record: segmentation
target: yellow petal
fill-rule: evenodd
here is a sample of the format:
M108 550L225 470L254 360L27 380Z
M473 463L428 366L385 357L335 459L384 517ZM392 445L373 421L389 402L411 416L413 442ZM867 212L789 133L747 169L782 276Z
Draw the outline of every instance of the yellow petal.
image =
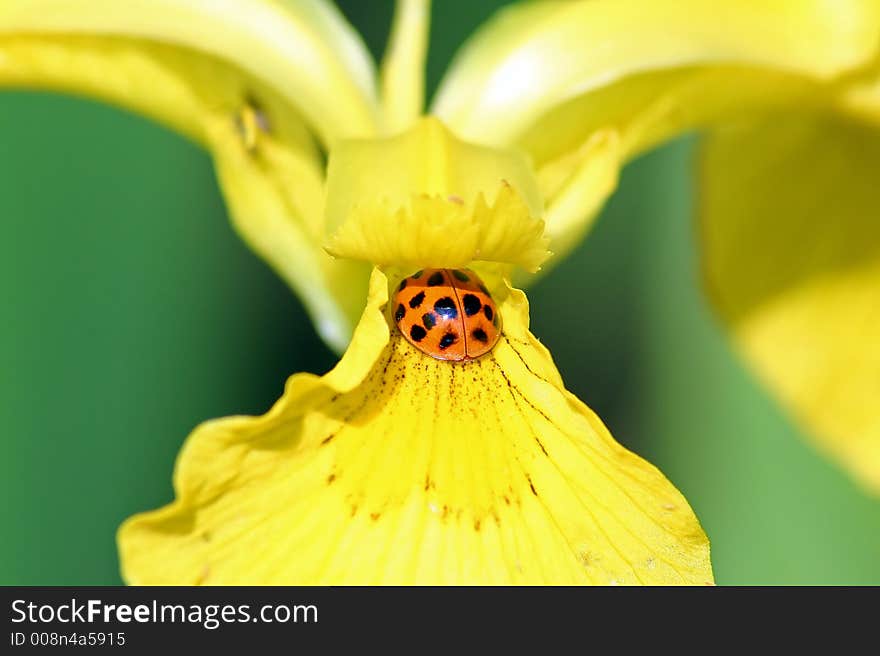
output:
M425 118L408 131L386 139L344 141L329 154L325 225L328 232L327 249L333 255L386 265L408 266L412 268L463 267L474 260L514 264L534 272L549 255L543 235L542 207L534 178L525 158L515 152L482 147L456 139L436 118Z
M689 68L632 77L600 89L553 109L520 138L518 146L531 155L546 204L545 222L551 250L560 257L567 255L587 233L602 206L616 187L619 171L632 158L674 135L739 117L790 107L824 107L833 102L835 86L775 72L744 68Z
M242 238L273 267L298 295L311 317L317 332L330 347L341 353L349 343L354 325L363 308L370 267L360 262L333 259L320 246L322 237L321 214L323 207L323 180L318 163L257 129L254 145L250 148L239 132L228 127L215 135L215 164L222 192L226 200L233 223Z
M492 354L458 365L421 355L391 327L387 306L389 279L377 269L372 278L370 299L350 347L340 364L324 377L293 375L281 400L263 417L233 417L203 424L188 439L175 470L176 499L170 506L131 518L120 528L119 541L124 578L133 584L368 584L711 583L707 539L685 500L656 469L616 443L598 418L565 389L548 353L528 331L528 307L523 294L486 275L504 317L505 334Z
M789 116L739 125L715 132L705 145L703 154L700 221L706 282L711 296L748 363L826 452L832 455L868 487L880 492L880 317L880 224L877 206L877 171L880 164L880 134L875 127L836 118L807 115Z
M433 111L465 138L488 144L508 144L553 107L618 80L641 73L693 66L717 65L768 68L827 80L863 63L876 52L880 30L880 7L875 0L743 0L715 4L699 0L585 0L576 2L531 3L504 11L472 38L455 61L437 93Z
M880 130L880 65L875 65L872 69L848 85L836 99L835 109L843 114L872 125ZM880 64L879 60L876 64Z
M374 134L378 122L372 67L366 49L332 5L324 0L289 0L283 3L264 0L226 0L221 3L204 0L127 0L123 6L117 0L5 0L0 8L0 44L13 40L19 47L9 54L0 46L8 70L0 80L31 85L60 85L67 90L77 90L81 79L87 93L96 84L125 104L146 102L155 107L175 99L164 94L151 100L137 98L153 94L153 79L125 75L125 57L106 57L92 62L101 68L82 69L76 58L78 38L93 37L88 44L127 41L137 55L139 42L157 43L214 57L216 78L231 74L245 93L250 79L272 86L282 99L299 110L327 143L341 137ZM75 58L67 63L61 58L48 62L42 52L47 48L67 49ZM182 83L190 82L186 73L198 66L198 61L177 70ZM181 113L173 107L164 108L172 117ZM101 73L108 73L109 80L100 83ZM52 63L52 70L44 70L45 63ZM201 123L201 115L189 118ZM192 93L209 90L197 87Z
M423 112L425 89L425 64L427 53L429 25L431 6L430 0L397 0L395 14L388 45L382 64L381 76L383 125L387 133L395 133L409 128Z
M375 134L378 127L371 68L365 50L332 6L313 0L298 0L284 3L231 1L220 4L193 0L132 0L120 11L118 3L101 0L11 0L0 4L0 86L46 88L94 96L159 120L204 145L213 155L236 230L298 293L326 342L342 353L363 306L369 273L367 266L334 260L323 251L323 161L311 132L316 131L329 143L346 136Z
M619 132L613 129L601 129L592 133L582 145L541 166L537 172L539 187L548 201L544 216L546 238L554 253L564 257L579 243L589 230L607 198L612 194L617 185L619 172L623 164L623 152ZM535 275L519 275L516 279L526 284L534 280Z
M779 105L795 107L828 102L841 75L865 64L876 54L880 32L880 5L874 0L753 0L711 4L698 0L587 0L580 2L534 2L507 8L470 40L452 66L438 93L432 110L465 138L491 145L515 145L528 153L537 170L546 207L546 233L550 239L549 249L563 257L579 242L615 185L619 169L639 152L681 132Z

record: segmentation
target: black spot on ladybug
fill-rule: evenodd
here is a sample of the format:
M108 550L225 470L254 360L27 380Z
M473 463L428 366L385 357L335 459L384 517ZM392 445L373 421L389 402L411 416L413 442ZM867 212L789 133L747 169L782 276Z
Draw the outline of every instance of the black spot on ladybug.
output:
M400 281L400 287L397 288L397 291L401 291L405 286L406 288L406 278L404 278L404 279Z
M398 323L402 320L406 312L405 308L403 304L399 304L395 312L395 319Z
M418 279L419 278L423 275L424 271L423 270L419 270L419 271L415 273L411 276L410 277L414 279Z
M427 282L428 286L437 286L442 285L444 281L444 275L440 272L436 272L429 277Z
M463 298L463 307L467 316L472 316L476 314L480 311L482 304L478 297L472 294L465 294Z
M412 297L409 302L409 306L414 309L420 306L424 300L425 296L425 292L420 292Z
M413 325L410 330L410 337L416 342L420 342L427 334L425 330L421 326L417 325Z
M469 282L470 278L466 274L459 270L452 270L453 276L460 281L465 282Z
M424 326L426 330L432 329L436 324L436 319L432 313L427 313L422 316L422 321Z
M488 342L488 337L485 331L480 328L478 328L472 331L471 336L476 340L484 344Z
M480 283L478 286L481 291L486 295L491 297L488 290L485 286L484 284Z
M485 316L487 320L492 321L494 313L490 305L487 304L483 307L483 311Z
M447 296L448 297L443 297L437 300L434 305L434 310L437 314L446 319L456 319L458 315L455 302L452 298Z
M448 332L443 335L439 342L439 349L444 350L455 343L458 336L454 333Z

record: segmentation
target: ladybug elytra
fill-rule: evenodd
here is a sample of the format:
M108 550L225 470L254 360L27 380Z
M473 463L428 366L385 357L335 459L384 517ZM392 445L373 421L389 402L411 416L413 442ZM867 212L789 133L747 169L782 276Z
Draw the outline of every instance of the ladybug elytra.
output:
M470 270L448 269L424 269L406 278L401 282L395 297L393 308L394 319L400 331L413 346L430 356L442 360L459 361L477 358L489 352L498 341L501 330L501 320L494 302L485 286L477 275Z

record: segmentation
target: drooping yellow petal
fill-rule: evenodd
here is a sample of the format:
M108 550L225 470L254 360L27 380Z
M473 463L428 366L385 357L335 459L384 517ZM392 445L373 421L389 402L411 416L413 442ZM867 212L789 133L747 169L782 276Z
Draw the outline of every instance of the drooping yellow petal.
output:
M828 116L788 115L735 126L714 132L704 146L699 206L703 264L708 291L737 345L758 376L826 450L869 487L880 492L880 306L880 213L877 202L880 159L880 133L872 126Z
M340 364L324 377L293 375L281 400L264 417L236 417L205 423L189 437L175 471L176 501L163 509L129 518L118 534L124 578L131 583L368 584L711 583L707 540L685 500L657 470L616 443L597 417L565 389L548 353L529 332L525 295L486 277L503 313L505 333L494 352L479 360L456 364L432 359L416 350L391 327L387 306L389 279L377 269L372 278L370 299L350 347Z
M329 155L325 225L328 232L327 250L334 255L385 265L408 265L414 268L441 267L463 267L475 259L519 265L532 272L549 256L543 236L542 208L537 186L526 159L517 152L483 147L458 140L435 118L426 118L401 135L383 139L344 141Z
M727 120L786 107L820 107L828 105L833 99L833 86L786 74L747 68L689 68L628 78L561 105L550 112L520 139L518 146L531 155L547 205L545 220L551 251L563 257L580 243L604 203L616 187L618 173L628 160L672 136Z
M331 258L322 247L323 176L318 163L282 143L273 135L264 133L257 124L253 145L249 146L242 131L226 126L215 138L215 167L234 225L243 239L272 266L294 290L309 312L317 332L330 347L341 353L347 345L358 316L363 310L370 268L364 263ZM239 120L248 120L246 107Z
M323 0L226 0L220 3L209 0L65 0L5 0L0 7L0 51L7 70L0 80L35 85L58 85L61 66L69 79L63 89L76 91L82 79L90 93L103 75L108 75L103 91L124 104L148 102L158 110L161 99L171 105L176 99L166 93L150 101L138 97L152 94L154 80L126 75L125 53L106 52L107 57L92 59L92 67L84 69L77 58L79 37L93 37L97 43L125 41L135 56L144 57L137 47L142 42L160 44L212 56L215 78L233 74L227 85L239 83L239 93L245 93L250 79L271 86L284 101L296 108L328 143L340 137L374 135L378 122L373 71L366 49L335 8ZM199 62L190 62L183 58L175 70L182 83L192 87L189 75L198 73ZM74 57L67 63L61 57L52 62L54 70L44 70L46 50L65 50ZM212 94L209 89L194 86L187 92ZM11 39L18 47L10 53L3 46ZM173 116L181 114L174 106L161 108ZM204 117L195 114L190 120L200 124Z
M454 63L439 90L432 110L465 138L491 145L516 145L531 155L546 203L546 230L553 253L565 256L583 237L600 207L615 186L617 172L630 158L674 134L772 106L828 103L839 77L865 64L876 54L880 37L880 5L874 0L757 0L711 3L695 0L586 0L579 2L535 2L507 8L472 38Z
M425 99L425 73L431 5L430 0L397 0L395 14L388 45L382 64L381 77L383 127L387 133L397 133L410 127L423 112Z
M321 247L323 236L323 162L312 133L317 132L327 144L348 136L375 134L379 127L372 72L364 47L332 6L315 0L281 2L134 0L124 3L105 0L10 0L0 4L0 87L45 88L97 97L151 117L191 137L212 152L233 222L240 234L299 294L326 343L342 352L363 306L369 271L366 266L333 260Z

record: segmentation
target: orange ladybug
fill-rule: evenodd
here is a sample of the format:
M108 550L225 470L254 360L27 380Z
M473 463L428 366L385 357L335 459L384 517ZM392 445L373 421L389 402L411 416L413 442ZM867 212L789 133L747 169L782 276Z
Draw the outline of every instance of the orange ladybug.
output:
M394 306L394 319L400 331L413 346L430 356L440 360L459 361L478 358L491 350L500 338L501 321L494 301L479 277L470 270L446 269L424 269L402 280L395 296Z

